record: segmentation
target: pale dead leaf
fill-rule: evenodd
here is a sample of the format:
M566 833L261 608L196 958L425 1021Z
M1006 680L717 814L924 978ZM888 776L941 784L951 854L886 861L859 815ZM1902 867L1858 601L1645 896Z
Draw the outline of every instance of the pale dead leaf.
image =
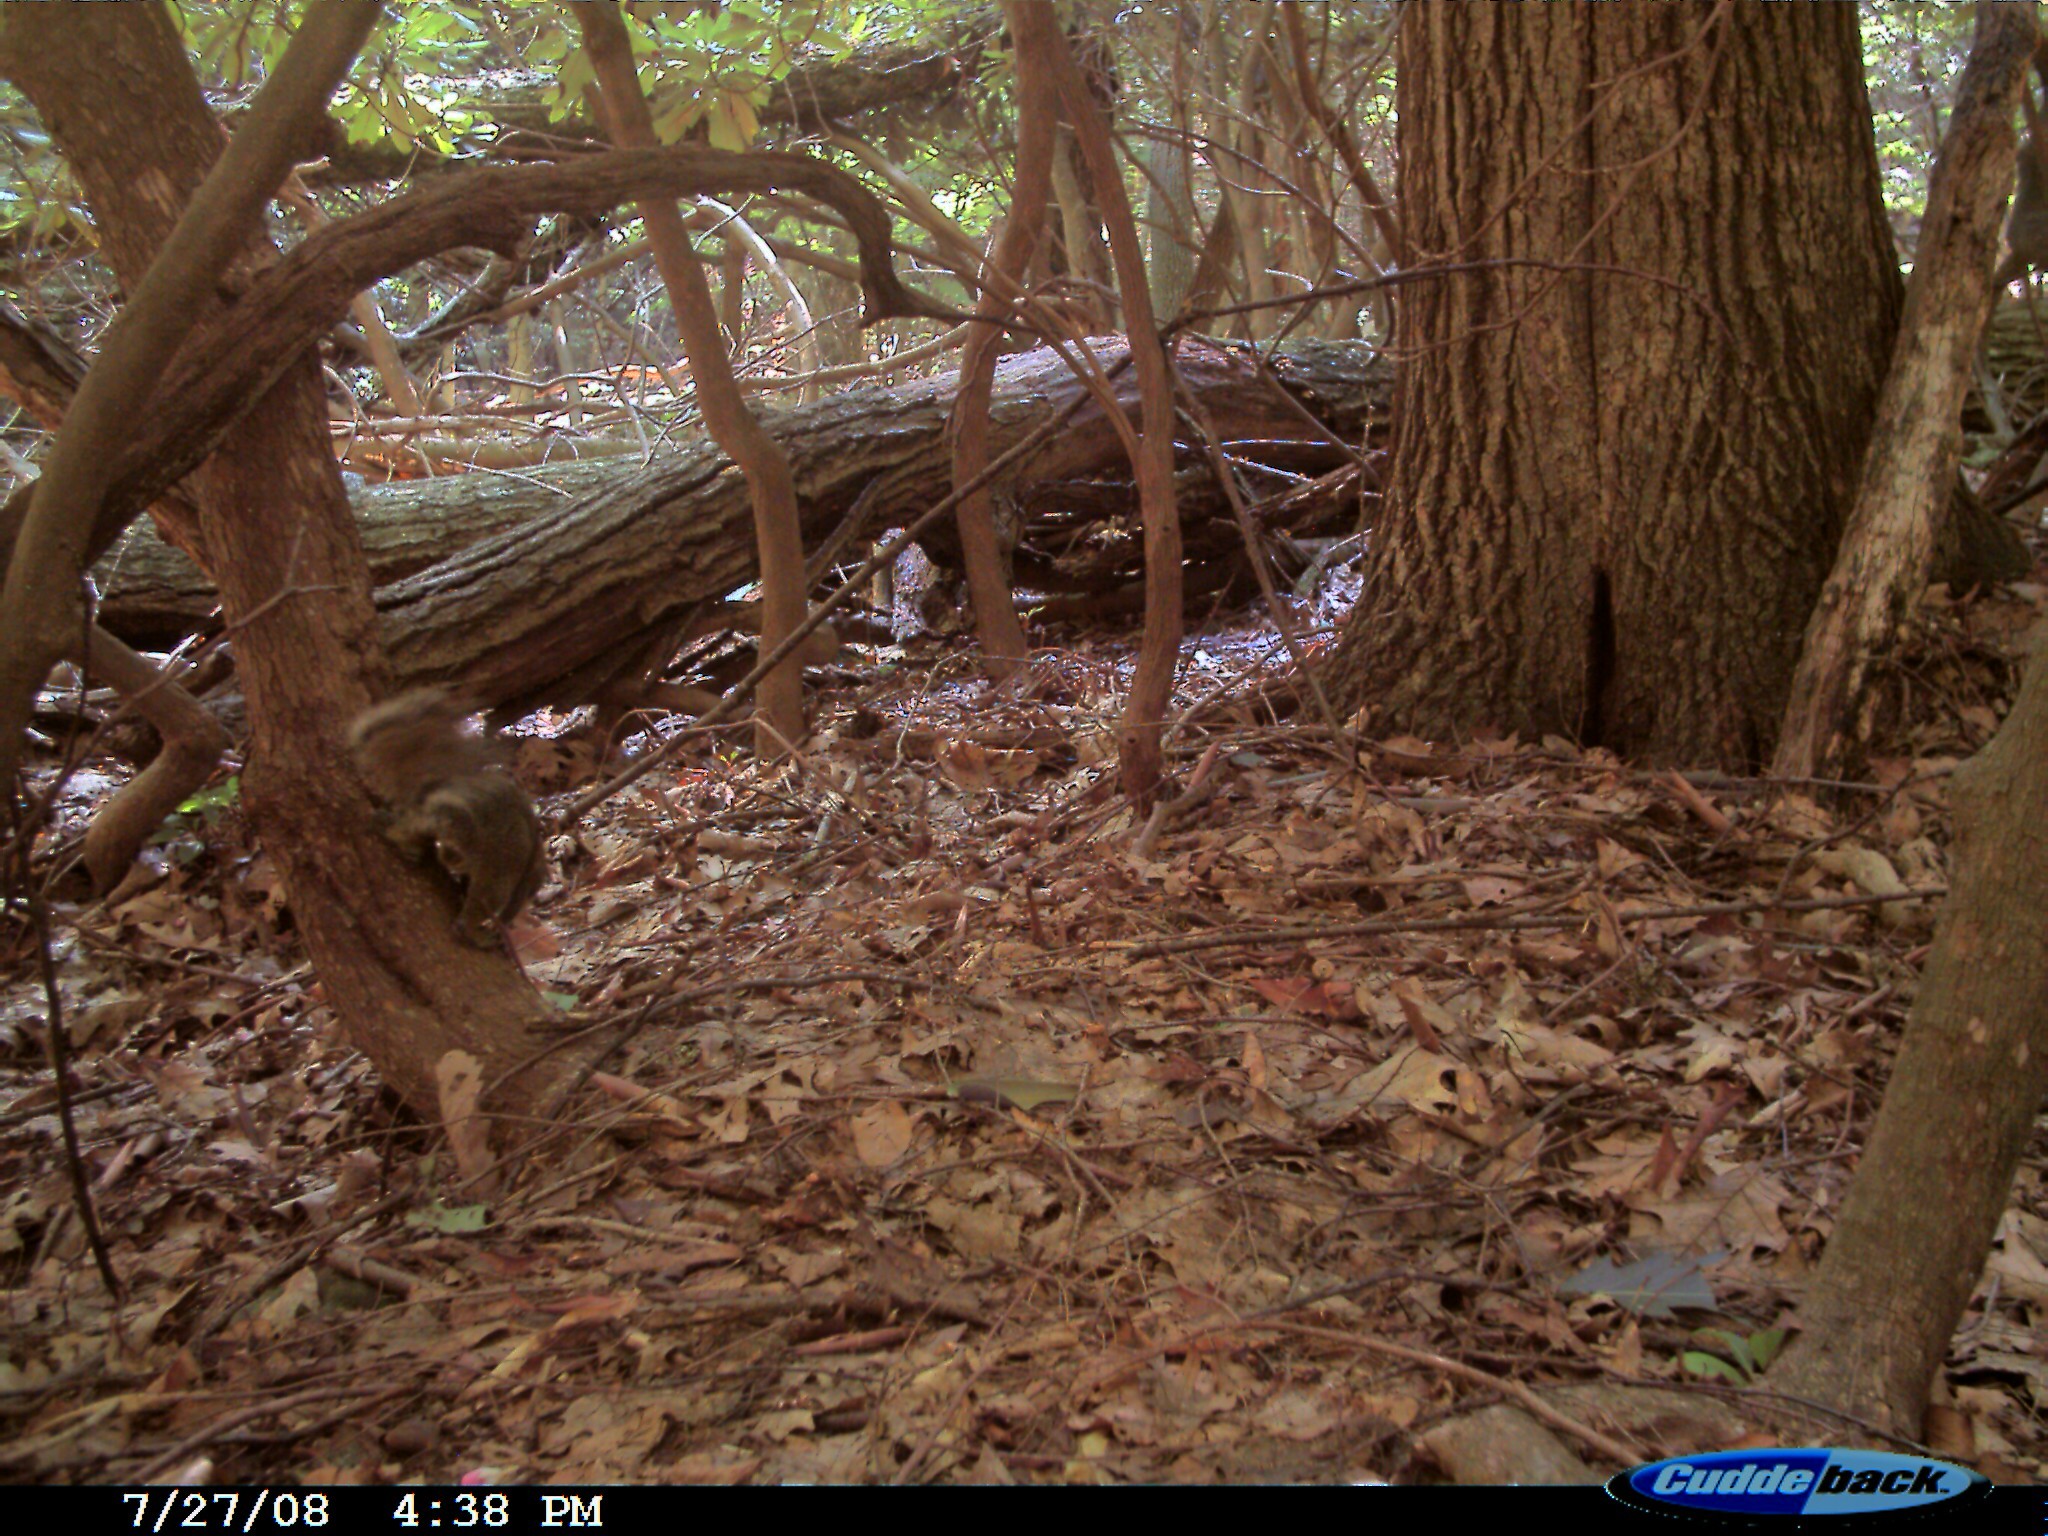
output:
M1256 1034L1247 1031L1242 1036L1241 1064L1250 1088L1263 1093L1269 1084L1265 1052Z
M1457 766L1455 759L1439 755L1438 749L1431 743L1413 736L1399 735L1373 743L1373 753L1381 763L1403 774L1447 773Z
M913 1133L913 1120L900 1102L886 1100L873 1105L852 1119L851 1125L855 1151L862 1163L870 1168L885 1168L895 1165L909 1149Z
M1283 1387L1259 1404L1252 1414L1252 1422L1260 1428L1283 1438L1305 1442L1319 1439L1336 1428L1346 1417L1342 1404L1325 1392L1309 1388Z
M969 1206L942 1196L933 1196L923 1209L926 1220L945 1234L963 1257L978 1261L1015 1259L1021 1251L1022 1222L1015 1214L993 1210L985 1203Z
M148 1079L174 1120L189 1125L208 1122L232 1107L232 1097L182 1060L140 1057L135 1068Z
M559 1318L547 1331L553 1336L578 1328L620 1321L630 1316L640 1308L640 1297L629 1291L602 1293L575 1298L564 1307Z
M263 1306L259 1314L260 1324L273 1337L289 1332L294 1321L319 1307L318 1276L310 1265L294 1272L271 1300Z
M1040 760L1037 753L1023 750L992 749L970 741L961 740L949 744L940 750L939 765L946 777L960 788L983 793L996 789L1013 790L1022 786L1036 772Z
M445 1131L458 1168L465 1180L485 1180L493 1163L489 1140L489 1120L478 1112L482 1085L482 1065L474 1055L459 1050L445 1053L436 1063L437 1095ZM472 1188L479 1197L487 1199L495 1192L484 1188L480 1182Z
M1390 989L1419 1045L1429 1051L1439 1050L1446 1037L1454 1037L1461 1032L1453 1016L1425 992L1419 982L1410 976L1395 980Z
M1386 1062L1362 1075L1365 1102L1391 1109L1396 1102L1428 1113L1451 1114L1458 1108L1458 1096L1455 1083L1460 1063L1447 1056L1419 1048L1398 1052Z
M1525 893L1528 888L1526 882L1490 876L1478 876L1465 879L1460 884L1468 900L1475 906L1495 905L1509 901Z

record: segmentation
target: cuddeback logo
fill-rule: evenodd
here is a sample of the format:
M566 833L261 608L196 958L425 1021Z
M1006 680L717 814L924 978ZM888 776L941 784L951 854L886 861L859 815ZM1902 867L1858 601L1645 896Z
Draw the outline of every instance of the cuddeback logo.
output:
M1769 1516L1812 1517L1909 1511L1983 1494L1991 1484L1982 1476L1961 1467L1917 1457L1865 1451L1805 1448L1722 1452L1667 1459L1619 1474L1606 1485L1615 1497L1638 1508L1747 1519Z

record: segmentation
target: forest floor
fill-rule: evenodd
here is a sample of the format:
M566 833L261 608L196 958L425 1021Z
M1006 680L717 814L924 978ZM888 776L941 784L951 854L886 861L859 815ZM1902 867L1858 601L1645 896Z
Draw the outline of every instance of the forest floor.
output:
M1905 707L1862 785L1833 787L1639 773L1564 741L1364 739L1353 772L1324 724L1266 716L1249 684L1285 660L1254 619L1209 628L1187 643L1176 816L1148 830L1107 790L1128 636L1056 635L1030 700L983 688L963 647L926 639L829 676L802 760L771 772L711 737L551 844L551 878L518 941L537 985L619 1036L611 1059L484 1206L466 1201L445 1143L393 1113L366 1062L341 1041L291 928L288 897L230 800L179 827L117 902L56 912L57 977L74 1038L79 1132L125 1302L109 1303L74 1218L41 1034L42 982L19 930L0 953L1 1476L15 1481L492 1482L1434 1480L1458 1415L1575 1383L1652 1383L1726 1395L1767 1355L1827 1236L1911 1003L1937 903L1867 898L1947 880L1947 772L1993 734L2048 589L2024 586L1964 604L1931 601L1887 683ZM1937 1396L1933 1449L2004 1482L2048 1473L2048 1137L2037 1136ZM519 748L522 777L559 789L578 763L544 728ZM108 780L83 776L64 802L74 832ZM1551 1429L1604 1476L1602 1462L1566 1407ZM1638 1441L1643 1460L1703 1447Z

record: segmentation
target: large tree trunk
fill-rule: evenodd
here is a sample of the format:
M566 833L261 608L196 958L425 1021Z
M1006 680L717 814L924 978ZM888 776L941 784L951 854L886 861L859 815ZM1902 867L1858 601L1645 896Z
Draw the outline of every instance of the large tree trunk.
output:
M369 804L354 777L337 773L343 723L370 700L379 653L366 567L328 442L326 401L316 359L308 352L229 431L212 460L189 479L198 517L180 540L203 553L233 624L252 728L246 804L289 882L294 916L343 1027L394 1090L429 1115L436 1109L435 1064L451 1049L477 1056L486 1081L505 1080L493 1108L537 1111L550 1084L544 1072L520 1069L538 1054L531 1030L549 1015L515 966L457 941L442 893L372 830ZM165 10L154 5L24 8L5 17L5 67L41 113L93 207L104 252L131 291L220 148L220 136Z
M1778 724L1806 617L1831 563L1899 311L1852 6L1486 6L1434 3L1405 10L1399 38L1401 212L1411 260L1480 265L1405 287L1391 485L1360 600L1332 670L1339 698L1375 705L1374 725L1451 736L1482 727L1574 735L1644 760L1747 766L1761 758Z
M2048 647L2037 643L2016 707L1990 745L1955 775L1956 876L1879 1115L1798 1319L1801 1334L1768 1383L1774 1389L1823 1400L1901 1435L1917 1436L1932 1380L1979 1276L2048 1085L2048 780Z

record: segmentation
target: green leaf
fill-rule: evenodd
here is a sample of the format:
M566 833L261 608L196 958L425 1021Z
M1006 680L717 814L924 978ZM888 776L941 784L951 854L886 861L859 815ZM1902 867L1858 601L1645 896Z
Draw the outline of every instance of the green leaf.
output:
M664 143L680 142L703 116L704 107L702 102L686 97L677 101L654 118L654 126L657 137Z
M488 1225L488 1207L479 1204L456 1207L449 1207L437 1201L429 1206L409 1212L404 1219L407 1225L447 1234L475 1233Z
M1760 1331L1750 1336L1749 1342L1759 1371L1766 1370L1780 1354L1790 1331L1785 1328L1774 1328Z
M1769 1329L1746 1335L1722 1328L1699 1328L1692 1333L1695 1342L1711 1346L1720 1353L1712 1355L1697 1351L1689 1352L1683 1357L1687 1370L1694 1370L1693 1359L1713 1359L1718 1369L1710 1373L1695 1370L1695 1374L1719 1374L1746 1384L1752 1382L1780 1353L1787 1334L1784 1328Z
M1747 1385L1746 1378L1734 1366L1714 1355L1696 1351L1688 1351L1681 1354L1680 1361L1682 1367L1688 1374L1703 1378L1722 1378L1737 1386Z
M709 140L713 148L728 151L738 151L746 148L746 140L737 127L732 110L730 98L720 98L710 108L706 116Z
M184 816L203 815L210 821L222 811L238 804L240 792L240 775L232 775L219 785L203 788L178 805L177 813Z

